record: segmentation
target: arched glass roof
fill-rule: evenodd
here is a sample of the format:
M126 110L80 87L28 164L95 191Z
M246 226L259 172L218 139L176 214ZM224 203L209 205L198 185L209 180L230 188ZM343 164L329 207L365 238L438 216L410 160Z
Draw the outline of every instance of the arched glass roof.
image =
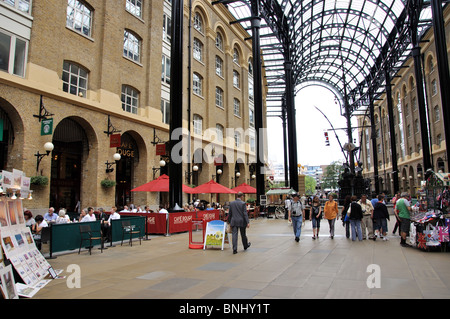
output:
M268 87L267 108L281 106L281 99L285 91L284 61L291 59L296 91L315 82L328 86L342 98L345 88L352 111L368 104L369 91L375 96L384 90L385 68L393 76L410 55L411 48L410 21L407 9L419 2L414 0L258 0L262 19L260 32L263 63ZM222 2L251 35L251 25L247 18L251 16L250 1L234 1L218 0ZM420 34L431 26L431 11L426 4L421 7L418 28Z

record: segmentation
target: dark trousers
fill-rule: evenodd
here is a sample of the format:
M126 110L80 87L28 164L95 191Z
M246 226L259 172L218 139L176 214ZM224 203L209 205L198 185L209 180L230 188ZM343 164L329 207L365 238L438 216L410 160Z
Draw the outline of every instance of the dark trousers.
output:
M232 226L232 241L233 251L237 251L238 237L238 229L241 235L242 242L244 249L247 249L248 247L248 240L246 234L246 227L244 227Z

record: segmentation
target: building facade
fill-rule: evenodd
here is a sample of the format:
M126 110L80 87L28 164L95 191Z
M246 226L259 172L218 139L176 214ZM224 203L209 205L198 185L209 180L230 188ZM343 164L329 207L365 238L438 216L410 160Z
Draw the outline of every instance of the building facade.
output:
M166 198L164 194L133 192L131 190L167 172L167 166L161 166L160 162L170 160L169 154L156 155L157 144L163 144L169 141L170 83L170 55L171 1L127 0L51 0L38 1L26 0L0 0L0 115L3 126L0 166L4 170L20 169L28 176L47 176L49 181L48 185L40 186L32 185L33 199L24 206L36 212L46 211L49 206L74 211L78 204L83 208L88 206L109 208L128 204L156 206ZM183 93L183 127L191 131L189 151L193 160L184 162L184 183L198 185L215 177L221 184L230 187L243 182L254 183L252 167L255 155L255 136L253 114L253 105L251 41L244 41L248 34L239 24L229 25L234 18L223 5L212 5L210 0L192 2L192 11L185 3L184 12L184 61L183 84L186 89ZM55 148L38 163L37 153L45 153L43 145L50 141ZM120 146L112 147L111 133L120 134ZM44 119L53 119L51 132L42 130ZM116 182L115 186L109 188L101 186L103 179ZM122 156L119 161L113 160L116 152ZM193 28L188 29L190 16ZM216 174L219 167L222 174Z
M375 104L374 111L375 127L370 127L370 119L366 116L359 117L358 121L359 133L362 138L361 143L361 160L364 164L363 176L372 180L372 190L375 191L374 180L374 165L377 165L380 190L392 195L393 189L393 181L390 134L395 134L398 173L399 191L407 191L414 197L424 178L422 140L417 98L416 83L414 72L414 62L412 56L399 71L396 77L392 81L392 96L395 132L389 132L389 123L386 94L383 94ZM449 168L446 156L446 145L442 113L441 90L449 90L448 86L444 88L440 88L436 59L436 54L433 29L429 29L424 35L421 44L422 64L429 139L432 166L434 170L447 172ZM444 11L447 49L450 50L450 7L446 6ZM371 138L373 133L376 137L376 149L373 149ZM373 157L373 152L377 152L378 162L374 164Z

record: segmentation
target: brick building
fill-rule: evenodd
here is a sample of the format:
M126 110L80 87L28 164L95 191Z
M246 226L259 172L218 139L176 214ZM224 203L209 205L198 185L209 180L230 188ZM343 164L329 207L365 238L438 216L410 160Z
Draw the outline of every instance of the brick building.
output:
M392 81L392 98L394 109L394 118L398 175L400 191L406 191L414 196L424 178L423 159L421 132L414 72L414 62L411 56ZM449 89L440 87L436 59L433 28L424 33L421 43L421 47L425 96L425 102L427 110L427 119L429 130L431 161L436 172L440 170L445 172L449 171L448 160L446 156L446 143L442 116L441 89ZM364 165L363 176L372 180L372 190L374 190L374 165L378 165L378 174L380 182L380 190L392 193L393 189L393 181L389 125L386 96L384 93L375 104L374 112L375 116L375 127L360 128L359 133L362 138L361 143L361 160ZM449 39L450 31L450 7L446 6L444 13L447 39L447 50L450 49ZM370 126L370 121L368 117L361 116L358 120L358 126ZM372 134L376 135L377 149L373 150L371 139ZM377 152L378 163L373 162L373 152Z
M3 170L20 169L28 176L42 175L50 178L47 186L33 186L33 199L24 206L36 212L42 212L52 206L73 211L79 200L82 207L108 207L130 203L155 206L166 197L157 193L136 193L129 191L168 171L166 166L161 168L160 161L165 158L156 154L155 142L167 142L169 137L170 49L170 25L171 1L125 0L40 0L0 0L0 115L3 125L0 165ZM210 0L193 1L191 14L187 3L184 8L184 85L187 90L183 93L183 127L190 128L192 161L184 164L184 182L198 185L208 181L214 176L227 188L245 182L254 185L253 164L255 153L255 137L253 113L252 43L244 39L250 35L238 24L228 24L234 18L223 5L212 5ZM41 135L41 120L34 115L44 114L45 110L53 120L52 134ZM43 153L45 142L53 142L54 148L50 155L43 157L37 170L37 152ZM114 129L120 130L121 147L110 147L109 133ZM122 159L110 167L115 171L106 172L106 162L114 163L113 156L118 151ZM117 181L115 187L105 188L99 183L106 179ZM189 39L189 15L192 14L191 45ZM217 174L217 168L221 169L222 174ZM229 199L224 195L220 201ZM192 57L189 64L189 49Z

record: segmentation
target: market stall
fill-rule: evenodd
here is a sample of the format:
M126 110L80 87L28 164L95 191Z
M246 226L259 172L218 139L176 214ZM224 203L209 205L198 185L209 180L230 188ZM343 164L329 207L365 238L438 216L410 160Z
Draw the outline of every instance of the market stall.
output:
M419 192L418 200L412 208L411 213L411 219L410 242L413 246L426 251L437 250L446 251L449 240L450 212L450 173L435 172L428 170L425 175L426 179Z

